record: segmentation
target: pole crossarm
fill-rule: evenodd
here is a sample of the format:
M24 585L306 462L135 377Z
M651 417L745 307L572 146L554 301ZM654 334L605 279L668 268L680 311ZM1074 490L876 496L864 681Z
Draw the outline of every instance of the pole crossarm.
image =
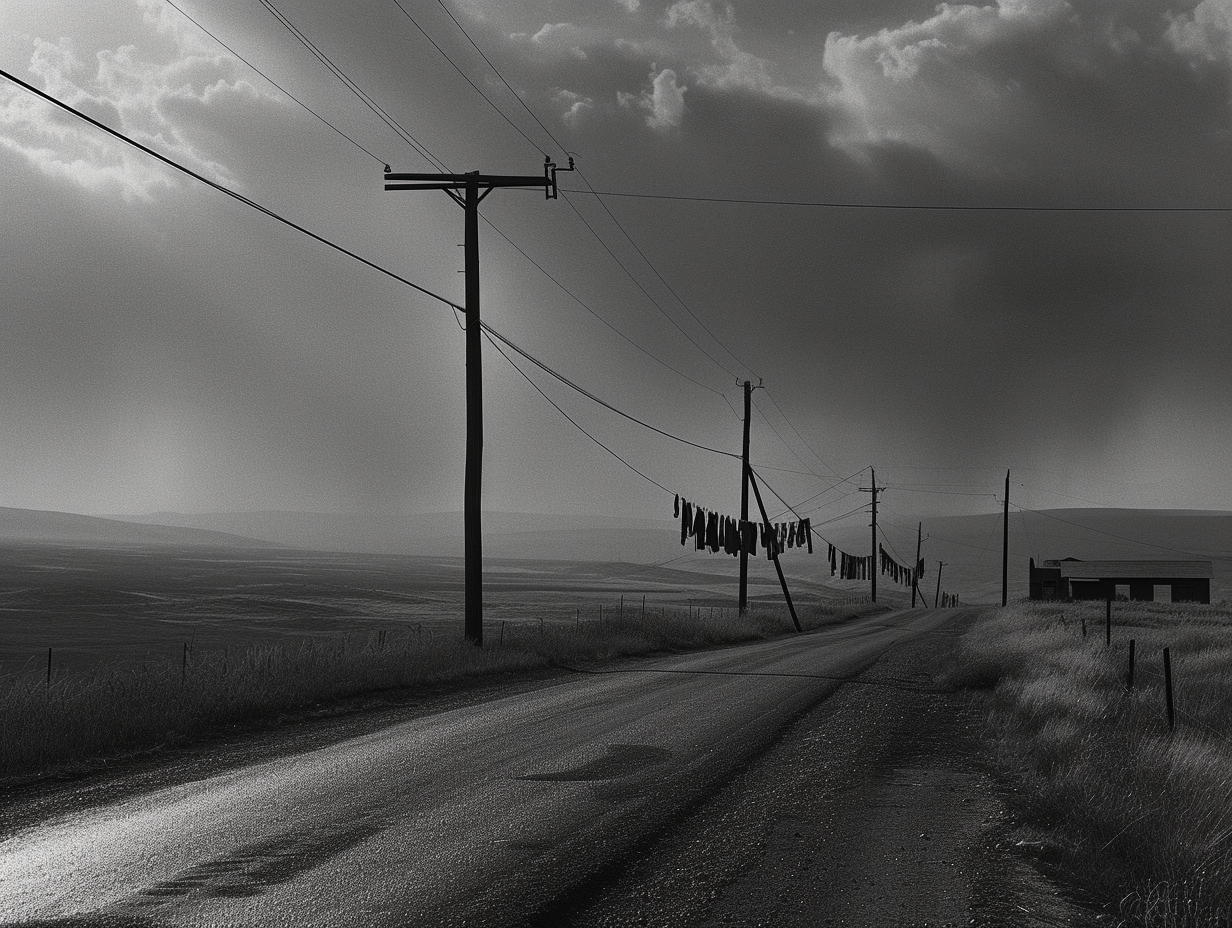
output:
M459 174L439 173L410 173L385 171L385 190L464 190L472 186L487 188L484 194L495 188L544 188L547 199L558 198L557 171L575 171L573 159L569 158L569 168L560 168L550 160L545 160L543 176L531 175L493 175L476 172Z

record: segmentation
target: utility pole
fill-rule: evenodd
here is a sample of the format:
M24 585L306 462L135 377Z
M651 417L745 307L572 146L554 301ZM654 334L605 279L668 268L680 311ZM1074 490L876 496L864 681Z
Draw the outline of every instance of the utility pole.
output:
M911 607L915 609L918 581L918 570L920 562L920 558L922 541L922 522L919 521L917 535L917 549L915 562L912 569L912 596Z
M748 491L750 472L750 446L751 400L752 386L749 380L743 382L744 394L744 413L741 492L741 542L739 584L738 613L743 616L747 611L748 559L747 541L743 533L748 522Z
M435 173L392 173L386 165L384 190L443 190L464 209L465 331L467 429L464 483L465 619L464 632L466 639L477 646L483 646L482 593L481 491L483 434L478 211L479 203L496 187L543 187L548 200L557 198L557 170L574 170L572 157L567 168L560 169L546 157L543 176L487 175L476 172L461 174Z
M876 579L879 566L877 559L878 550L876 521L877 515L877 495L886 487L878 487L875 478L875 471L870 465L870 488L858 488L862 492L870 492L872 501L871 540L870 554L871 558L870 571L870 581L871 601L876 603Z
M936 592L934 599L934 608L938 608L940 593L942 569L945 565L945 561L939 561Z
M1006 607L1008 600L1008 526L1010 479L1010 472L1007 468L1003 513L1003 566L1002 589L1002 606Z

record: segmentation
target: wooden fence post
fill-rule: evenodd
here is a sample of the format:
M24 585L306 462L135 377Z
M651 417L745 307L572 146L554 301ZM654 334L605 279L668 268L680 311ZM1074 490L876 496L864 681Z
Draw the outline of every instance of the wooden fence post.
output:
M1173 691L1170 655L1169 647L1163 648L1163 655L1165 682L1165 694L1168 723L1170 731L1174 730L1174 714Z

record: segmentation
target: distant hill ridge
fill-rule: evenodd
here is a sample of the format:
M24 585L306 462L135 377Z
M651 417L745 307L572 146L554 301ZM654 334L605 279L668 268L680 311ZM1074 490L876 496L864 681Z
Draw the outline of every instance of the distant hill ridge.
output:
M261 539L296 548L323 551L430 556L463 556L464 521L462 512L408 513L320 513L283 511L204 513L200 514L164 512L141 516L114 516L134 523L171 525L231 533ZM648 563L668 559L680 553L676 522L595 515L558 515L487 510L482 515L483 553L488 557Z
M140 524L124 520L64 512L0 507L0 541L103 545L190 545L241 548L264 548L281 547L276 542L243 536L228 532L162 524Z

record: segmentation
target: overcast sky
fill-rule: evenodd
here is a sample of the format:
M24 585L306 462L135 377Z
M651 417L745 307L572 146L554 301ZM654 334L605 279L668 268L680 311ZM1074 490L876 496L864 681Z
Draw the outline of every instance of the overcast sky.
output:
M918 514L992 511L1009 467L1015 503L1232 509L1232 366L1229 362L1232 214L1214 211L955 211L744 204L496 190L482 206L483 317L495 328L595 394L669 432L738 454L743 378L765 383L754 395L753 460L769 483L796 503L872 464L885 485L883 517L907 524ZM572 151L582 173L560 175L566 190L892 206L1232 208L1232 1L1006 0L988 6L888 0L680 0L405 0L275 1L277 8L448 170L532 175ZM4 264L0 340L0 505L99 513L276 509L414 511L460 509L465 439L463 337L452 311L0 82L0 249ZM0 66L157 150L450 299L462 303L462 211L441 192L384 192L381 172L435 169L358 100L257 0L183 0L180 8L318 114L308 113L163 0L94 3L7 0L0 12ZM485 345L485 505L498 510L669 516L672 499L584 436ZM738 512L739 463L644 431L528 368L529 375L580 424L656 482L710 508ZM859 507L868 471L803 505L819 521ZM497 70L469 45L452 12Z

